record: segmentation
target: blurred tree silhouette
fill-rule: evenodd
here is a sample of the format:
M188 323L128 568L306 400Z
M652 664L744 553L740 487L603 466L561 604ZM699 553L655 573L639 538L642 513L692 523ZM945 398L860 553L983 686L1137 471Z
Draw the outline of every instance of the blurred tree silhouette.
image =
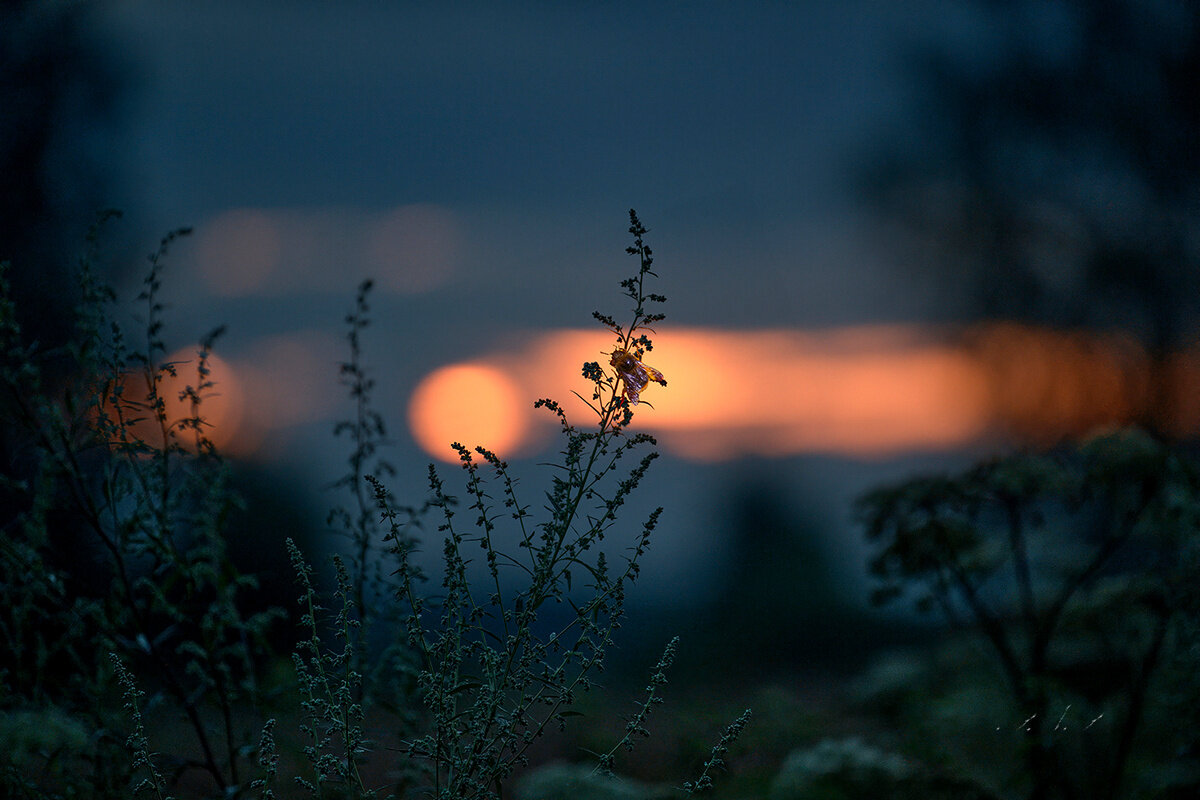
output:
M823 532L813 515L791 513L782 500L783 488L768 479L760 483L738 486L729 499L726 514L732 550L722 589L707 616L712 634L711 648L717 659L723 658L732 672L746 674L748 661L754 661L754 669L769 670L811 664L822 659L846 658L855 648L853 634L859 632L851 622L852 612L835 582L829 559L820 544Z
M1169 354L1194 338L1200 287L1200 91L1200 11L1193 3L1133 0L981 0L970 7L979 15L967 22L974 34L951 36L948 46L913 58L923 92L924 116L912 138L879 155L865 170L865 190L872 201L914 248L912 261L935 268L944 288L966 301L967 312L1056 325L1127 329L1138 336L1150 354L1152 373L1142 423L1155 430L1169 429L1172 390Z
M86 4L44 2L37 0L4 0L0 5L0 149L0 175L4 175L4 191L0 193L0 259L13 262L10 278L21 315L21 326L45 344L60 344L69 333L69 313L75 302L72 262L84 232L104 204L103 189L108 177L98 157L97 135L114 110L120 86L113 63L88 39Z
M877 616L857 604L840 577L828 542L835 534L818 511L819 498L794 491L763 473L738 480L719 501L719 522L730 541L719 589L704 608L666 616L655 629L678 631L688 647L705 654L700 668L706 679L718 674L738 680L793 675L807 670L845 672L860 666L881 648L923 641L926 628ZM645 644L649 652L655 639ZM677 671L686 675L686 665Z
M16 321L44 358L43 377L55 383L67 380L71 362L59 348L67 343L74 330L74 311L80 298L76 259L87 258L92 264L100 257L88 231L103 207L109 175L99 157L103 128L114 112L120 86L115 66L89 37L88 4L46 2L42 0L3 0L0 4L0 171L4 189L0 194L0 262L10 262L7 279L11 286ZM12 487L31 480L37 469L28 438L14 425L0 426L0 525L8 525L18 510L27 508L28 498ZM0 418L8 422L19 418L15 397L0 398ZM79 548L61 547L59 558L66 560L84 556ZM92 251L80 254L86 237Z

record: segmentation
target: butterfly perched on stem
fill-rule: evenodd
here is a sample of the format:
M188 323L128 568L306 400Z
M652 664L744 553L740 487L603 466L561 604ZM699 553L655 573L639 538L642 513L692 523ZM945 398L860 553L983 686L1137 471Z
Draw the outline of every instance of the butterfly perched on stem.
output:
M615 369L623 384L623 394L630 405L637 405L639 401L639 396L651 380L666 387L667 383L661 372L643 363L638 355L627 350L618 350L611 355L610 363Z

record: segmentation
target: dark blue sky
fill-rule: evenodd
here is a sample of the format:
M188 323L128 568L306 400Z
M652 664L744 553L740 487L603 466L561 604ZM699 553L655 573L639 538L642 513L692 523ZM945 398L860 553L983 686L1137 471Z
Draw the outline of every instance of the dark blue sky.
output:
M247 205L326 204L383 205L417 201L476 205L522 203L533 208L556 208L568 196L579 206L607 203L614 193L660 206L786 198L803 209L819 205L807 181L832 178L830 157L852 157L896 108L896 47L927 24L926 5L870 2L766 4L556 4L254 3L127 4L110 18L144 80L134 158L152 180L182 179L182 186L151 185L176 214L217 209L232 201Z
M672 286L674 319L707 324L810 324L911 317L921 305L897 289L854 209L850 183L855 165L906 126L906 80L900 57L914 42L932 37L935 3L847 3L659 4L115 3L104 24L136 77L119 165L131 181L123 205L153 230L204 222L230 207L375 211L413 203L434 203L456 215L465 241L456 288L486 287L485 296L503 301L496 323L539 314L555 324L585 323L544 300L558 295L564 272L589 291L611 285L614 253L621 254L625 209L636 206L651 227L669 276L670 261L683 267ZM341 264L338 273L357 277L355 264ZM489 311L469 295L472 314Z
M417 380L435 366L489 352L549 327L588 327L592 309L625 313L617 282L636 268L624 254L628 208L635 207L649 226L671 323L723 327L811 327L879 321L912 321L934 312L932 296L893 263L853 192L856 167L915 124L905 54L952 31L984 33L959 3L853 0L837 3L639 3L113 2L99 7L97 28L131 79L114 157L130 228L147 244L177 225L195 225L194 240L177 245L167 282L176 344L184 346L217 323L229 323L223 353L246 364L300 341L311 361L275 375L282 382L307 369L334 396L341 324L360 278L378 275L371 244L387 214L414 207L435 214L451 242L439 259L413 267L438 270L440 279L408 291L382 281L367 347L394 430L403 432L403 404ZM708 498L746 466L703 467L666 460L647 491L669 511L652 565L669 588L677 578L698 586L722 545ZM842 528L853 494L897 465L835 467L819 459L773 471L795 502ZM327 403L270 451L288 464L315 463L333 454ZM212 276L246 253L269 252L275 270L251 291L221 292ZM401 476L418 490L426 457L399 434ZM231 213L249 210L276 238L229 238ZM316 486L338 466L299 470ZM855 554L841 569L856 574L862 560ZM307 396L313 386L296 384L290 394Z

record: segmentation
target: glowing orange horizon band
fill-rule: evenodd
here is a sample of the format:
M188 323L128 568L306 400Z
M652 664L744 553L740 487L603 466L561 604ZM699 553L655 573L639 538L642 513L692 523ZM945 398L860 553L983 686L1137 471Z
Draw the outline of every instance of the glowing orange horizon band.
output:
M643 389L633 426L658 436L665 451L698 461L819 452L865 457L956 448L1004 436L1039 444L1136 419L1155 403L1159 423L1174 435L1189 436L1200 430L1200 349L1179 353L1152 367L1143 349L1129 336L1091 332L1067 332L996 322L961 328L875 325L812 331L781 329L750 331L663 327L647 359L669 379L666 388L652 382ZM421 448L439 459L456 460L449 443L482 444L505 457L531 455L552 439L554 423L532 407L538 397L558 398L576 425L590 425L591 413L570 391L591 394L580 370L584 361L607 362L614 340L603 330L560 330L533 334L502 351L434 370L416 386L407 405L409 427ZM316 344L285 340L263 343L272 356L228 361L214 355L210 364L216 387L202 409L218 448L238 457L265 457L285 438L287 426L329 418L333 408L317 401L324 378L323 363L306 365ZM184 383L194 383L194 348L172 354L181 374L160 387L172 422L191 413L177 398ZM287 368L267 372L260 362L283 359Z
M738 331L697 328L663 328L648 359L669 378L668 388L649 387L633 424L658 436L666 450L690 459L717 460L749 455L779 456L811 451L871 457L910 451L951 449L1006 432L1041 441L1131 419L1147 402L1147 360L1130 338L1110 334L1061 332L1006 323L989 323L958 330L896 325L857 326L815 332L786 329ZM452 450L432 446L431 430L452 431L457 423L463 444L488 444L487 438L504 439L510 454L528 452L537 418L531 404L539 397L558 397L576 424L585 425L589 411L568 392L589 393L579 365L612 348L612 336L603 331L560 330L537 335L528 345L473 360L472 365L509 381L499 394L520 398L511 417L492 417L491 428L475 426L471 415L409 414L413 433L431 455L453 461ZM424 381L414 394L424 394L426 408L463 406L448 395L440 401ZM1194 359L1180 362L1185 384L1194 384L1199 371ZM470 403L489 406L489 389L481 384ZM470 385L459 384L453 391L472 393Z

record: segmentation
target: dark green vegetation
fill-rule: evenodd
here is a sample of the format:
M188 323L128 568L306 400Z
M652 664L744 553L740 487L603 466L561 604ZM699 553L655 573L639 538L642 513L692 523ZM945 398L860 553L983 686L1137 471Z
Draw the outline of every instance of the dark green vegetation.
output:
M871 568L882 584L874 599L883 604L911 591L921 612L936 609L956 627L975 630L984 645L971 656L987 663L963 672L969 677L986 668L989 686L979 687L979 677L953 680L966 718L975 717L975 737L995 733L988 764L976 765L991 785L1031 797L1119 798L1133 784L1144 797L1155 780L1170 781L1160 767L1193 771L1183 782L1195 783L1195 728L1187 723L1199 701L1195 679L1200 562L1200 466L1195 459L1134 429L1103 435L1062 451L1041 455L1020 455L985 463L959 476L918 479L870 494L860 502L869 537L880 546ZM897 703L897 714L920 713Z
M952 477L921 478L874 492L861 502L883 603L913 593L920 611L941 613L952 627L934 646L889 654L863 675L843 675L828 692L780 685L677 688L670 715L648 716L669 692L668 671L681 648L670 639L631 712L622 718L594 685L606 664L660 511L628 530L617 519L655 458L652 438L627 430L633 414L623 383L649 348L662 297L646 290L653 260L640 221L630 214L637 274L621 283L634 308L628 324L598 313L625 358L619 373L601 361L583 364L594 419L578 427L553 400L538 401L560 424L560 450L541 487L523 485L493 452L459 445L463 489L455 495L434 468L418 505L401 506L382 450L387 434L361 350L369 319L370 284L362 285L348 319L349 356L339 374L354 411L334 432L349 444L340 505L325 522L343 537L327 590L301 541L286 540L295 603L266 602L257 576L237 569L229 555L230 522L246 514L232 486L233 469L207 437L203 405L215 390L206 365L220 329L204 339L191 365L164 363L161 275L176 231L154 252L138 303L144 325L137 340L111 321L114 297L81 259L74 334L64 348L43 349L23 333L19 311L0 270L0 407L3 411L0 565L0 795L25 798L194 797L674 797L706 791L729 797L1093 798L1194 796L1199 785L1200 648L1200 463L1186 449L1135 431L1118 431L1048 453L1008 456ZM185 368L193 372L183 418L170 418L163 379ZM412 553L441 543L441 574L425 575ZM732 699L746 695L760 708L753 725Z
M626 433L634 411L624 396L625 376L585 363L596 420L580 429L553 400L539 400L561 423L562 447L545 492L526 499L504 462L486 449L457 445L465 478L465 494L453 497L431 466L427 499L420 509L397 506L387 482L393 471L379 456L386 423L371 405L372 382L359 358L371 284L362 284L349 323L350 358L340 369L356 413L335 429L353 445L342 487L353 501L327 519L349 542L348 554L333 556L334 588L326 597L300 547L286 539L300 600L297 607L253 611L258 580L237 570L227 555L225 527L238 505L227 465L207 436L203 405L215 389L207 368L217 329L200 344L183 419L171 419L163 382L184 366L165 362L160 274L179 231L165 238L151 259L141 295L145 337L135 345L107 315L114 294L95 280L89 256L82 260L75 336L67 347L51 353L24 339L6 283L0 284L6 452L4 536L0 575L6 601L0 619L5 795L18 797L257 796L496 798L538 740L564 729L605 661L660 511L652 513L635 536L614 529L619 511L657 455L650 450L626 470L622 460L654 443L647 435ZM640 221L630 212L638 272L621 285L635 307L627 326L597 313L615 337L614 348L639 360L661 315L649 309L665 299L645 289L653 260ZM648 735L645 723L674 654L671 641L651 679L645 700L612 747L595 759L596 780L610 780L620 754ZM748 712L731 724L682 793L706 791ZM429 577L410 559L428 527L443 544L443 573ZM296 626L301 630L292 654L275 652L271 633ZM501 531L517 533L511 552L494 544ZM560 623L546 624L550 608L571 608Z

